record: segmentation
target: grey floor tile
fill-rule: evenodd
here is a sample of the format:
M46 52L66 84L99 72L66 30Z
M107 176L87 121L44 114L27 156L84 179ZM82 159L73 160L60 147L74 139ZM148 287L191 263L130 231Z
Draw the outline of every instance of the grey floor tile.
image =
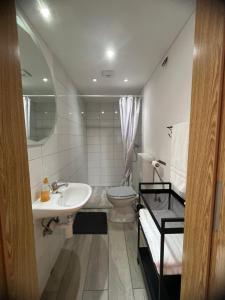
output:
M83 300L108 300L108 291L106 290L102 291L84 291L83 296Z
M73 254L73 249L75 238L73 237L65 242L63 247L57 259L53 269L50 277L45 288L45 292L57 292L59 288L61 282L68 265L70 262L71 255Z
M144 283L140 267L137 263L137 224L135 223L124 223L124 229L128 258L130 267L131 275L132 285L134 289L143 289L144 287Z
M108 261L109 257L108 240L108 235L93 235L90 254L88 267L85 285L84 289L87 290L91 291L100 290L107 290L108 288Z
M92 239L92 235L76 235L75 239L69 264L68 264L60 285L57 297L57 300L76 300L82 299L83 290L85 281L88 264L90 252L91 243Z
M124 233L123 228L123 224L115 223L109 223L109 281L109 299L114 300L125 299L130 300L134 299L133 296L133 291L132 287L131 278L127 253Z
M48 292L46 291L42 294L41 299L42 300L56 300L57 298L57 293L53 292Z
M137 300L148 300L148 297L146 292L145 289L134 289L134 299Z
M125 300L147 300L140 271L136 262L137 240L136 226L131 224L126 224L112 223L108 222L109 235L76 235L71 239L66 241L54 267L45 290L42 296L41 300L82 300L80 299L89 300ZM106 209L87 209L87 211L109 211Z

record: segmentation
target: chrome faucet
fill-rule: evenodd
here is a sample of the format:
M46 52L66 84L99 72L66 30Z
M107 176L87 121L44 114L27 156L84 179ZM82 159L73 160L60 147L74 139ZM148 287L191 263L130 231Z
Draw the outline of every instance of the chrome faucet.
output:
M68 187L69 184L67 183L62 183L60 184L56 181L54 181L51 185L52 193L58 193L58 189L63 186Z

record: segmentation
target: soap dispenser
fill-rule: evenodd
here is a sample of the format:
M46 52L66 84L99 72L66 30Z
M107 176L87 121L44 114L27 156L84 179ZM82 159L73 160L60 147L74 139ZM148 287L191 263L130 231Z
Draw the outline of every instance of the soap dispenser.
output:
M49 200L50 198L50 188L49 184L48 179L46 176L43 180L41 192L41 202L45 202Z

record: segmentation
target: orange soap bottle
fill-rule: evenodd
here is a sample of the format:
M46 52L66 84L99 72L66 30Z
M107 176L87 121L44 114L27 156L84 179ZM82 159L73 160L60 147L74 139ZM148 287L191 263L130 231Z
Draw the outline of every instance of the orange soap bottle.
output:
M41 192L41 196L40 198L41 202L45 202L49 200L50 198L50 189L48 179L46 176L43 181Z

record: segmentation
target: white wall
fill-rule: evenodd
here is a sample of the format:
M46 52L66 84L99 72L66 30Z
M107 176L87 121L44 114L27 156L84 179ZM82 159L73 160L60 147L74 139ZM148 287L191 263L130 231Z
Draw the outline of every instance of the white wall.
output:
M47 141L43 146L33 147L28 147L30 178L32 197L32 202L37 198L40 192L41 182L44 176L48 176L50 182L56 180L82 182L87 182L86 131L86 121L84 115L80 113L85 110L85 106L83 102L77 98L77 91L72 81L66 74L56 59L34 29L29 23L30 30L33 37L39 45L49 65L55 86L57 110L57 120L53 135ZM52 268L60 251L65 239L63 230L56 228L53 235L43 237L40 221L34 221L34 225L36 253L40 293L41 294L44 288L50 274Z
M170 150L170 146L171 140L168 136L168 131L166 127L177 123L189 120L190 110L192 71L193 52L194 42L194 38L195 16L193 15L183 29L166 54L165 53L165 58L168 54L168 64L164 67L159 64L146 85L143 92L142 123L143 152L152 153L156 159L160 159L166 162L167 166L161 171L164 179L169 180Z
M86 134L85 123L81 114L81 110L84 110L83 104L78 102L74 88L69 79L60 71L62 78L56 78L56 89L57 93L66 95L57 99L57 121L54 133L42 147L28 147L29 161L30 179L32 195L32 200L36 200L40 191L42 177L48 175L50 183L55 180L77 182L87 182L86 147ZM63 230L56 229L52 235L44 237L42 235L42 229L40 221L34 221L36 253L40 292L42 292L49 276L52 268L64 242L65 239ZM68 114L72 112L72 116Z
M88 181L91 186L108 186L119 185L123 176L124 166L124 161L122 141L120 125L120 120L118 100L113 102L98 102L89 100L91 101L86 104L87 117L87 140L88 162ZM116 110L117 114L114 114Z

